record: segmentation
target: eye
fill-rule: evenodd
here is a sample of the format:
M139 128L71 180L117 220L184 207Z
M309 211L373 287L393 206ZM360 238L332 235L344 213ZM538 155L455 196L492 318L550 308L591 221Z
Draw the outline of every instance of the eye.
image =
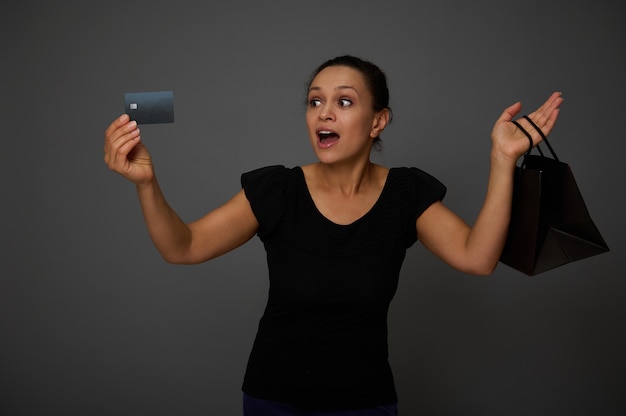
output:
M343 98L339 100L339 105L342 107L347 107L353 104L351 100L346 98Z
M321 100L317 99L313 99L309 100L309 106L312 107L319 107L321 104Z

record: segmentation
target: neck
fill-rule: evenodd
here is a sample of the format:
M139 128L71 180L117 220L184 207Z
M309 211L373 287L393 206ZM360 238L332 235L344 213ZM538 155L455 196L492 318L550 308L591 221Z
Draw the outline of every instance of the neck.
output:
M320 185L324 187L340 191L344 195L351 195L356 194L371 185L377 181L377 176L376 174L377 166L368 160L357 165L328 164L320 163L315 164L316 174Z

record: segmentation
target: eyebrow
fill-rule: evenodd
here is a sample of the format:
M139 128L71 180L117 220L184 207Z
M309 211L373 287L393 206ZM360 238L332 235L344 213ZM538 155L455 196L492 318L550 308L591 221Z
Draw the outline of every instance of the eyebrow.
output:
M349 85L340 85L334 88L336 90L350 89L354 91L358 94L358 90L354 87ZM322 89L322 88L317 86L313 86L311 87L310 87L309 91L317 91Z

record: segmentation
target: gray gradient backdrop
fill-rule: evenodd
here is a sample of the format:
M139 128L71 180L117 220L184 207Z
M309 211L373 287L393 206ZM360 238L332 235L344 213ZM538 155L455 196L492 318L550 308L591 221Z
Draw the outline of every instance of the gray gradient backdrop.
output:
M142 137L152 152L164 192L183 219L193 220L238 192L240 173L269 164L299 165L313 161L304 124L304 85L312 69L326 59L345 52L362 56L380 64L389 76L395 120L384 136L384 150L374 160L389 166L419 166L441 179L450 188L445 203L471 223L481 204L487 180L491 126L504 108L519 99L531 111L554 90L562 90L566 99L552 142L562 160L569 161L594 220L613 251L531 278L500 265L491 278L469 277L451 270L418 245L410 249L390 315L390 351L403 415L625 415L624 302L624 135L625 13L620 1L462 2L387 1L235 2L68 2L34 6L28 2L4 6L0 18L1 65L0 236L0 412L4 415L240 415L240 383L268 288L263 249L257 238L238 250L208 264L189 266L166 265L148 240L132 185L107 169L102 160L103 130L123 109L123 92L167 89L175 92L176 123L144 127Z

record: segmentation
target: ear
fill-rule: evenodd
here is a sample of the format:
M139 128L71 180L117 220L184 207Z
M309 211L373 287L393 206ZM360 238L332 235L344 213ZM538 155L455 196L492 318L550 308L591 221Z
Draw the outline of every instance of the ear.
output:
M370 134L371 138L375 138L379 136L381 132L385 129L390 120L390 111L386 108L377 113L374 118L372 124L372 128Z

